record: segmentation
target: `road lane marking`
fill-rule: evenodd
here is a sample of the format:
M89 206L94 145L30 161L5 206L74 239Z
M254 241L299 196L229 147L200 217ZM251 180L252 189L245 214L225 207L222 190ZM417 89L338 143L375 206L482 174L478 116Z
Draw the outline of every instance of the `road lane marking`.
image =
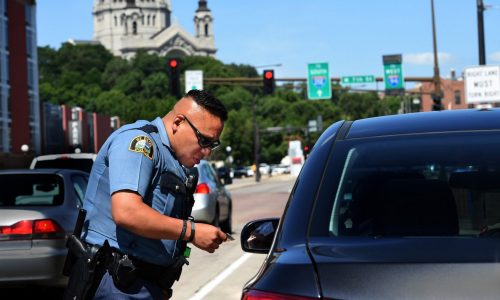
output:
M204 286L188 300L201 300L207 295L218 285L227 277L237 269L241 265L253 255L250 253L246 253L232 264L216 277L211 281Z

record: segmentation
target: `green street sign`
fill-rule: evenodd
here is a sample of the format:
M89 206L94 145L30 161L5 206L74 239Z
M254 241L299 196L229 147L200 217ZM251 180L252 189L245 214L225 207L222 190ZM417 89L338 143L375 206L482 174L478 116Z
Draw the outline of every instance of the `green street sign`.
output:
M386 95L400 95L404 90L404 81L402 69L402 54L397 54L393 55L383 55L384 72L385 90Z
M392 89L404 89L404 81L402 71L402 65L400 64L386 64L388 65L384 65L384 74L385 88L389 90Z
M371 75L364 75L362 76L349 76L341 77L341 84L356 84L371 83L375 82L375 77Z
M331 84L329 73L329 68L328 63L308 63L308 80L307 85L308 95L308 99L312 100L325 99L331 99L332 95Z

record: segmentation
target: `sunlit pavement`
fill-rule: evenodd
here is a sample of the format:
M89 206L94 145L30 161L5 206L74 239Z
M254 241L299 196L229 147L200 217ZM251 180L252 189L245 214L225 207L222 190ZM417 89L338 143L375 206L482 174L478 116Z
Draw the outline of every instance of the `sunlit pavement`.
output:
M226 185L226 189L231 190L252 185L258 184L262 182L275 181L284 181L293 180L295 177L289 174L282 174L274 175L270 176L266 174L267 175L262 175L259 182L256 182L255 177L256 176L245 178L234 178L232 184Z

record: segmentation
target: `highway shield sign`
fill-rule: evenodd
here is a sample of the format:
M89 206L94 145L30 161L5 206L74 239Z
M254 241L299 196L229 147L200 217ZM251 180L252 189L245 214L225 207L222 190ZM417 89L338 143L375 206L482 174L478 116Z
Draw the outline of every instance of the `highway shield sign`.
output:
M325 99L331 99L332 95L331 84L329 73L329 68L328 63L308 63L308 79L307 85L308 95L308 99L312 100Z

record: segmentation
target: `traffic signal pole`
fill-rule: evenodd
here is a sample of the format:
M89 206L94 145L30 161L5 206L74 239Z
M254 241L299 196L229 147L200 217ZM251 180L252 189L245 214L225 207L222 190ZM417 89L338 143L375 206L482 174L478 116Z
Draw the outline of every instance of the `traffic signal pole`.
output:
M259 147L260 149L259 140L259 130L256 118L256 106L257 96L253 97L252 109L253 119L254 139L254 163L256 167L255 174L255 181L259 183L261 176L259 168Z

